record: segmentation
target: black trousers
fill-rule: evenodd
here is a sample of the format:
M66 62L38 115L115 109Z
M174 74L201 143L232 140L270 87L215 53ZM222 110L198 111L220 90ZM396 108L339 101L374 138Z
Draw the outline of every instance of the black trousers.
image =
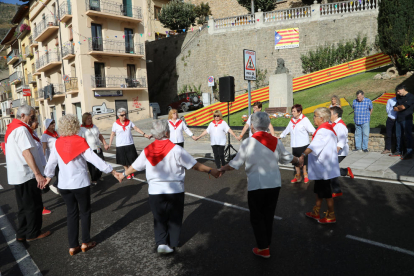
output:
M70 190L64 189L58 189L65 202L67 209L67 227L69 244L70 248L74 248L79 246L79 212L80 214L81 223L82 231L82 242L86 243L90 242L91 213L90 186L88 186L83 188Z
M18 227L16 235L16 238L20 238L33 239L37 237L41 234L42 222L42 216L43 206L41 190L37 186L37 182L35 178L23 183L18 185L14 185L15 189L15 194L18 207Z
M331 178L331 183L332 193L340 193L342 192L340 187L338 178L333 178L332 180ZM340 168L340 175L343 176L347 176L348 172L347 168ZM346 156L338 156L338 163L341 163Z
M258 247L260 249L264 249L270 247L272 235L272 231L276 207L280 190L280 187L277 188L263 189L248 191L248 204L250 211L250 220Z
M391 150L392 138L394 132L395 120L396 119L392 119L388 117L387 116L386 125L386 133L385 146L385 150Z
M154 227L155 241L157 246L163 244L168 245L172 247L177 247L179 244L179 239L181 230L184 208L184 193L177 193L175 194L169 194L149 195L149 202L151 210L153 214L154 220Z
M58 164L55 169L55 176L56 180L55 181L52 185L55 187L59 186L58 185L59 175L59 169Z
M217 145L212 145L213 152L216 165L218 169L225 165L225 159L224 152L225 146ZM220 164L220 160L221 162L221 167Z
M180 147L184 148L184 142L180 142L182 143L174 143L177 145L182 146Z
M93 181L97 181L101 178L102 174L103 173L92 164L88 162L87 163L88 169L90 173L92 182ZM97 150L94 150L95 153L103 160L105 160L104 157L102 149L98 154Z

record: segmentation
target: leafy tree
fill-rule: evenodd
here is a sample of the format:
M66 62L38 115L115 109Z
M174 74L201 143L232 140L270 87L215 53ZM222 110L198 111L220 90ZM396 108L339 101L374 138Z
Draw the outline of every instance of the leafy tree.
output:
M259 8L261 11L265 12L274 10L276 7L276 0L254 0L254 11L257 12ZM251 0L237 0L239 4L247 9L249 13L251 10Z
M394 65L400 74L405 74L407 71L414 70L413 66L412 55L410 56L408 52L414 38L414 24L413 26L414 18L414 1L410 0L390 0L386 1L381 1L379 9L378 20L378 28L379 44L380 48L385 54L389 55Z
M203 24L207 22L206 17L210 15L212 15L210 8L209 3L206 3L202 2L198 5L194 7L196 8L194 9L197 16L198 17L197 24Z
M189 27L194 23L197 16L195 12L195 5L186 2L182 2L179 0L173 0L167 4L163 5L159 15L159 19L163 26L172 30L180 30L185 29Z

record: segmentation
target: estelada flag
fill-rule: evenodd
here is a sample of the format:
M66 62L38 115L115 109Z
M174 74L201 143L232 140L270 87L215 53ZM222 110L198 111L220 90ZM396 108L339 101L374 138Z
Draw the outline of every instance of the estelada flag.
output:
M275 32L275 49L277 49L294 48L299 47L299 28L291 28L287 29L277 30Z

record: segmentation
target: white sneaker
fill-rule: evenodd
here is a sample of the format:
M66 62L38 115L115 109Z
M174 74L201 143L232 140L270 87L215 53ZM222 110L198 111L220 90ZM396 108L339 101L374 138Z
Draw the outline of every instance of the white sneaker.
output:
M50 190L55 193L55 194L60 195L59 191L58 190L55 186L51 185L50 186Z
M174 249L171 248L167 245L159 245L157 249L157 252L160 254L168 254L174 252Z

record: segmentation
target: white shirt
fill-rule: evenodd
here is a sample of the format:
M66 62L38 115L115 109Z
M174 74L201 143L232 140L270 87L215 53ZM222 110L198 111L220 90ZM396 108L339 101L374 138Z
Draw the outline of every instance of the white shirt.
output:
M41 174L43 175L43 168L42 161L37 148L35 141L28 130L23 126L21 126L13 130L8 137L5 149L6 149L6 155L7 173L8 181L9 185L17 185L22 184L36 177L31 169L23 156L23 151L29 149Z
M239 169L245 162L245 170L247 175L248 185L248 191L272 188L281 187L281 176L278 163L286 164L292 161L293 155L285 149L281 140L278 140L276 150L273 152L254 138L252 137L243 141L236 156L229 164L232 168Z
M78 189L86 187L90 185L90 181L88 169L86 161L93 164L98 169L105 173L109 173L114 169L104 161L89 148L84 152L79 155L67 164L65 164L55 148L51 152L50 156L45 169L45 173L46 177L52 178L55 173L55 169L58 164L59 168L59 176L58 189L64 189L69 190Z
M289 123L285 130L284 130L280 136L280 138L282 138L286 137L290 132L291 136L291 146L292 148L301 147L305 146L309 144L309 133L313 134L316 130L307 117L302 114L301 115L302 118L300 122L295 125L293 128L294 124L290 121ZM293 118L293 119L296 123L297 120Z
M211 145L218 145L225 146L226 144L226 135L228 132L230 128L227 123L223 120L222 123L215 126L214 122L210 123L207 129L207 132L210 136Z
M131 120L125 130L125 132L122 127L115 122L112 128L112 132L115 132L116 136L116 147L118 147L130 145L134 144L132 134L131 132L132 130L135 126Z
M174 146L161 162L159 162L156 166L152 166L146 157L144 149L132 165L135 170L140 171L146 170L146 177L149 184L148 192L150 195L165 194L172 194L184 192L184 187L185 169L190 169L198 162L180 146Z
M39 156L41 160L42 164L42 169L45 165L46 167L46 160L45 156L43 152L43 145L41 141L39 142L35 140L34 141L37 147L38 153L39 151ZM38 138L39 138L36 132L37 131L33 131L33 135L37 137Z
M99 139L100 132L98 128L95 125L91 128L89 128L81 127L78 135L84 138L86 138L85 139L92 150L96 150L99 148L101 148L101 143Z
M46 146L45 154L46 160L48 160L52 149L54 149L55 146L56 138L53 137L47 134L42 134L41 139L40 139L42 143L45 142L47 143L47 148Z
M388 116L389 117L394 120L396 119L397 115L397 111L394 111L393 109L397 102L396 101L396 97L392 98L387 101L386 109Z
M336 135L331 130L325 129L319 129L317 133L312 141L308 147L312 150L308 157L308 175L310 180L326 180L335 178L340 176L339 164L338 161L337 144L338 140Z
M337 147L339 147L342 149L338 152L338 156L347 156L349 152L348 137L348 131L347 127L342 124L343 123L338 123L341 118L339 118L333 122L335 122L337 124L333 127L337 135L338 143L337 142Z
M172 120L169 120L168 125L169 125L170 135L170 141L174 143L180 143L184 142L183 130L184 131L191 137L193 134L191 131L183 121L177 119L176 122L181 121L181 122L176 128L170 123L173 123Z
M251 126L251 116L252 116L251 114L248 118L248 120L246 122L247 125L249 125L249 136L250 138L253 134L251 131L250 124Z

